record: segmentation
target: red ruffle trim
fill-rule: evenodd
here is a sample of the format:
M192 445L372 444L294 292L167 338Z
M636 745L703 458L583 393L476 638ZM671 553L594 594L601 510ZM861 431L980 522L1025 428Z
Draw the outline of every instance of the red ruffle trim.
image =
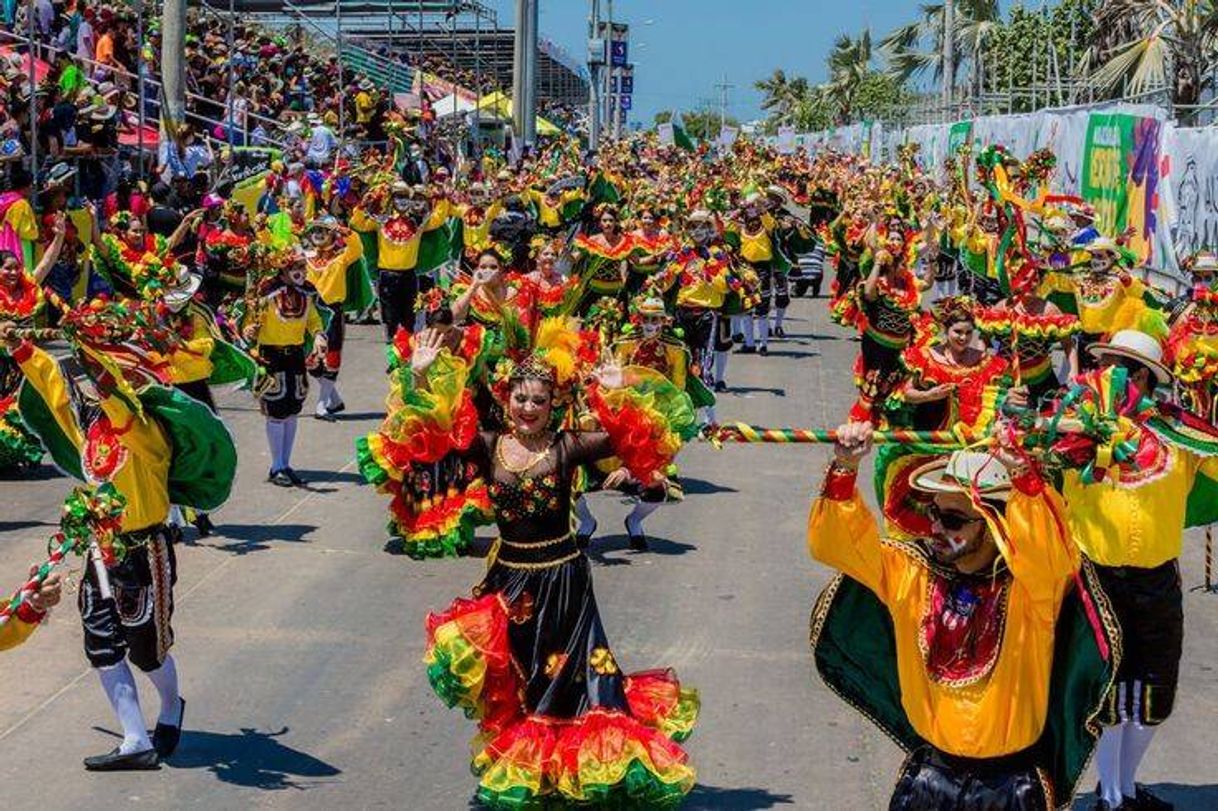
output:
M615 454L636 479L645 484L652 482L656 474L664 470L673 458L661 451L661 443L668 432L668 426L657 420L656 416L630 404L626 404L617 411L613 410L606 401L599 387L594 385L589 390L588 401L596 415L602 430L609 434Z
M456 411L452 427L447 430L431 425L410 432L408 440L401 443L382 434L382 452L387 461L400 470L404 470L413 462L431 463L439 460L453 450L461 451L469 447L478 429L478 414L470 391L466 390Z
M523 715L523 709L519 695L519 683L513 667L508 631L508 613L499 594L490 594L473 600L457 598L445 612L428 614L425 623L428 649L435 646L435 630L448 622L456 622L463 638L479 652L487 665L479 696L481 713L479 727L489 734L498 735Z

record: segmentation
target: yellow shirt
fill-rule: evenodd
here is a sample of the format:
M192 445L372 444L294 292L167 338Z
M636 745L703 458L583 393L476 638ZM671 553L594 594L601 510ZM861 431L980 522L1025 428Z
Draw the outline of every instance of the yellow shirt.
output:
M306 334L315 334L322 331L324 326L312 295L306 296L306 305L300 316L294 317L285 315L275 300L287 291L287 287L280 287L264 298L260 304L263 309L263 315L256 341L260 346L272 346L283 347L304 345Z
M542 191L530 188L529 193L537 208L538 216L538 223L545 228L556 228L564 225L563 211L571 202L583 198L584 194L581 189L571 189L561 193L557 205L551 206L546 201L546 195Z
M134 532L158 525L165 521L169 510L168 479L172 450L164 431L156 420L147 414L142 418L132 413L122 401L113 396L101 399L100 407L116 431L118 440L127 453L127 458L110 476L111 483L127 500L121 526L124 533ZM60 428L77 449L85 452L85 436L77 422L62 375L54 359L43 350L27 345L29 349L18 348L13 355L26 378L47 404Z
M751 263L769 262L773 257L773 246L769 229L763 221L761 228L757 233L749 234L743 224L731 228L738 234L740 241L740 254L742 258Z
M348 233L344 250L333 257L326 263L317 263L311 258L308 263L307 277L317 290L322 301L329 305L341 304L347 297L347 268L363 256L363 244L357 233Z
M1115 468L1111 468L1103 481L1092 484L1082 484L1079 471L1067 470L1064 475L1063 492L1070 507L1069 518L1072 531L1079 547L1088 558L1101 565L1152 568L1179 557L1181 553L1187 499L1199 470L1211 477L1218 478L1218 458L1202 458L1165 444L1166 468L1143 481L1121 480Z
M653 344L644 339L628 339L617 342L613 347L614 358L621 366L636 365L643 366L663 374L677 389L684 391L686 386L688 358L684 346L657 338Z
M211 377L213 370L211 355L215 346L215 339L208 319L192 309L189 313L192 336L189 340L185 340L169 355L171 382L176 384L205 380Z
M922 624L927 612L931 570L913 545L881 538L873 518L856 491L847 501L821 497L814 502L808 523L808 544L813 557L864 584L886 605L893 621L902 705L916 733L939 749L961 757L986 758L1013 753L1031 746L1040 738L1046 720L1057 616L1068 585L1079 564L1077 548L1059 529L1053 513L1064 514L1059 497L1046 488L1039 496L1013 492L1006 510L1006 525L1014 548L999 544L1011 576L1000 650L987 676L958 688L931 680L920 645Z
M450 204L446 199L436 202L427 220L407 239L399 240L388 234L380 222L358 207L353 211L350 220L350 226L357 231L376 231L378 235L378 266L380 270L397 271L411 271L417 266L419 246L423 234L442 226L450 215Z
M490 228L493 221L502 211L502 204L496 201L485 209L480 224L471 224L466 218L466 213L470 210L471 206L461 206L459 212L463 223L462 230L464 247L467 254L477 253L493 246L493 242L490 237Z

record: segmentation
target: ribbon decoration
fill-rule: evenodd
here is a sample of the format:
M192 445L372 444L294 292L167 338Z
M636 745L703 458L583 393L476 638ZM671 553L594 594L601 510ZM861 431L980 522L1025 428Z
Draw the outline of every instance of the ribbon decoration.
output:
M65 499L59 529L48 541L48 557L29 578L0 607L0 627L6 624L19 608L35 593L55 568L63 562L69 552L82 556L86 554L95 542L104 564L111 567L125 551L117 540L126 499L108 482L96 488L78 487Z

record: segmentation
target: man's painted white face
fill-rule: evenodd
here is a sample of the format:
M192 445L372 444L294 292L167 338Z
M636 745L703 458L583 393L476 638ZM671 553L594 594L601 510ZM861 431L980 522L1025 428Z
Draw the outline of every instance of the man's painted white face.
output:
M641 325L641 330L644 337L649 339L657 337L661 332L663 325L662 320L655 318L645 318Z

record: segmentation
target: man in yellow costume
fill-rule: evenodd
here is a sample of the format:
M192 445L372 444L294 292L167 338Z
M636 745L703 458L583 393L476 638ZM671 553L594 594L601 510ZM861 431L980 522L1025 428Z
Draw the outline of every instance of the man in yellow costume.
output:
M1178 562L1185 527L1209 522L1218 475L1218 458L1208 455L1215 449L1213 428L1152 399L1155 388L1171 386L1172 374L1162 362L1162 347L1152 335L1127 329L1088 349L1102 369L1119 368L1134 390L1129 396L1137 398L1130 441L1139 445L1134 463L1112 465L1102 477L1087 477L1078 471L1066 471L1062 490L1070 506L1070 523L1077 545L1094 566L1120 625L1125 655L1101 720L1105 727L1096 758L1100 786L1096 809L1168 809L1172 807L1135 782L1136 771L1158 727L1172 712L1177 686L1183 634L1183 601Z
M1088 575L1080 570L1080 557L1067 532L1061 499L1035 470L1018 466L1005 453L957 452L914 470L912 481L930 521L929 536L906 542L884 537L854 485L859 462L871 449L872 425L853 423L840 427L834 460L809 517L808 542L813 557L844 572L823 594L813 615L812 640L819 671L829 685L910 751L894 790L889 809L977 811L992 809L1050 809L1070 797L1098 733L1087 721L1110 681L1112 648L1102 623L1089 624L1073 598Z

